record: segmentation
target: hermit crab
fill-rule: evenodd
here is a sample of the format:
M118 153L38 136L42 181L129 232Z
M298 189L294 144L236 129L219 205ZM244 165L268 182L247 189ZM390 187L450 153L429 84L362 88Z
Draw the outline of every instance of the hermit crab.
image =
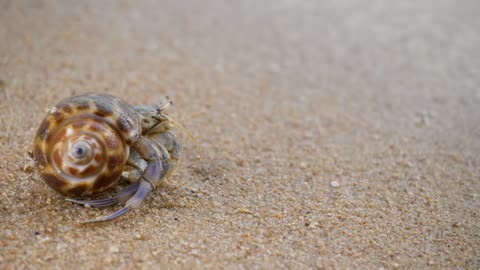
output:
M70 97L60 102L50 110L38 129L34 143L34 159L45 182L56 191L68 197L68 201L98 208L124 203L124 207L108 216L87 221L89 223L113 220L139 205L147 196L156 184L169 176L176 166L180 156L181 147L174 132L175 127L182 129L193 139L188 131L166 114L164 110L172 104L167 96L159 105L141 106L132 106L119 98L108 94L88 93ZM119 192L115 197L95 200L78 200L83 196L97 194L115 186L123 178L129 180L131 184Z

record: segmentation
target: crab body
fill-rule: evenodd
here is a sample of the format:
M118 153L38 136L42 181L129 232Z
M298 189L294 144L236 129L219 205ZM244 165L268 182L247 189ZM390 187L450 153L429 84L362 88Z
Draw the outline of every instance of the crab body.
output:
M171 120L163 111L170 103L167 98L164 104L157 106L131 106L120 98L106 94L88 93L67 98L56 105L50 110L40 126L35 137L34 156L42 177L50 187L68 197L76 197L100 193L116 185L122 176L133 182L116 196L108 199L87 201L68 199L70 201L95 207L103 207L125 202L125 207L107 217L88 221L95 222L111 220L127 212L141 203L146 197L155 183L165 178L174 169L180 153L180 146L171 128Z

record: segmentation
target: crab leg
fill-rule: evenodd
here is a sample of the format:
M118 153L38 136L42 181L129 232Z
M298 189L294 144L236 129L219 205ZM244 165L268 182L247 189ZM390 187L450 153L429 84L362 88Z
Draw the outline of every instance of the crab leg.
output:
M133 183L137 181L141 178L142 174L142 173L147 166L148 165L146 161L142 159L140 155L136 150L132 149L131 149L130 153L129 158L127 162L128 167L124 170L122 174L122 178L126 180L130 183Z
M147 196L151 190L152 186L149 182L142 179L136 182L140 183L139 184L139 187L134 196L129 199L126 204L126 206L108 216L103 217L96 219L89 220L82 223L94 223L110 221L119 217L131 210L132 208L136 208Z
M168 158L168 151L166 157L165 152L163 147L148 139L141 136L138 141L134 144L134 148L147 163L148 164L142 174L141 178L137 181L139 186L134 195L126 201L125 207L108 216L96 219L90 220L84 223L92 223L109 221L118 217L139 206L148 195L152 189L155 182L165 177L168 170L168 162L166 162Z
M153 135L152 138L159 146L162 149L164 149L168 151L169 157L168 159L169 169L167 173L167 178L175 169L177 164L180 157L181 146L179 142L177 140L175 135L171 132L169 130Z
M137 181L127 187L119 192L115 197L103 199L95 200L79 200L67 198L66 200L72 202L85 205L96 208L101 208L126 202L129 199L135 194L141 182Z

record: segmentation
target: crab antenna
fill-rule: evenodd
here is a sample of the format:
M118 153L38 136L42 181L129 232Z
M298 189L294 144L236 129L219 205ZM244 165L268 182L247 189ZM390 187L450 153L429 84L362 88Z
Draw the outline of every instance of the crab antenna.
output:
M202 154L202 150L200 146L194 136L181 124L169 116L164 114L163 116L174 126L176 127L186 134L189 138L195 145L197 149L200 153L200 155Z

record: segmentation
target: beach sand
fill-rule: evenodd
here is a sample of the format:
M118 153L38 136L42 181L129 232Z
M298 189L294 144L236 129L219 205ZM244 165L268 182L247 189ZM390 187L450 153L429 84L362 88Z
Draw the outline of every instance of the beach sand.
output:
M0 1L0 146L0 269L190 269L194 268L263 269L480 269L480 40L479 1L355 1L11 1ZM111 93L134 105L158 103L165 94L175 102L168 113L186 126L199 143L200 151L181 131L178 136L184 147L180 167L166 182L158 186L140 207L114 222L83 226L77 222L109 214L120 206L97 210L74 205L48 187L37 174L30 155L35 132L47 111L64 97L90 91Z

